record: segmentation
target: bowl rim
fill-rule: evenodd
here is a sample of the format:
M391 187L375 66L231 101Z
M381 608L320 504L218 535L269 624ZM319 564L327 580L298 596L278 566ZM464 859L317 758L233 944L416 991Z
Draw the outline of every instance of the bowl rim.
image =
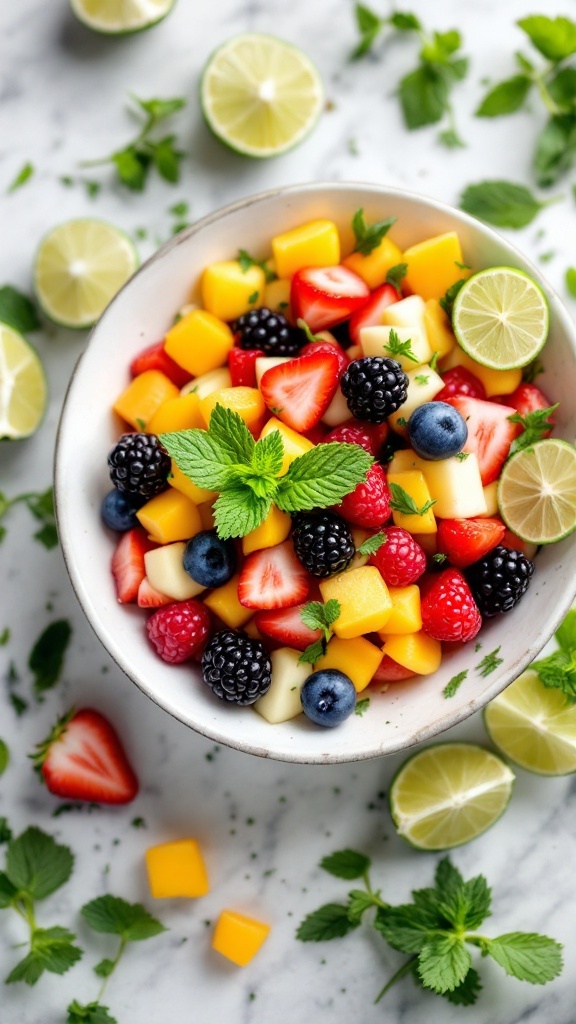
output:
M483 222L450 204L419 192L373 182L357 181L330 182L319 180L281 186L245 196L205 215L164 244L142 263L116 294L92 328L70 376L61 407L55 442L53 464L55 518L65 567L80 607L99 641L122 672L153 702L177 721L209 740L248 754L288 763L330 765L369 760L412 749L421 743L441 735L483 708L525 670L551 638L576 598L576 572L572 584L558 600L551 633L543 639L533 640L523 655L510 665L503 679L497 679L478 697L473 697L460 707L446 713L440 726L436 719L416 730L410 743L400 740L387 746L385 752L376 744L362 751L351 753L332 751L304 756L288 750L273 752L257 744L243 740L234 741L215 726L205 724L175 710L169 701L162 700L154 689L131 668L116 641L102 639L100 623L82 579L67 548L67 538L60 502L63 475L62 444L70 398L83 357L92 343L101 323L114 305L136 278L196 234L239 210L286 195L319 191L343 193L361 190L379 197L400 198L422 204L458 220L476 230L480 230L490 240L506 246L520 260L556 303L556 310L570 344L576 353L576 326L572 321L561 297L536 264L508 239Z

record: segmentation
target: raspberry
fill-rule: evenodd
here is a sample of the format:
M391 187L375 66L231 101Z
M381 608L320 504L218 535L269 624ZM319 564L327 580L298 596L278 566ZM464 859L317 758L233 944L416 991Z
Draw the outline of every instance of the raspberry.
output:
M476 635L482 626L482 618L464 575L458 569L446 569L435 578L421 602L423 629L428 635L440 641L469 641Z
M367 452L375 457L379 455L383 444L386 439L388 432L387 424L377 425L350 421L335 428L324 438L324 442L354 443L364 448Z
M385 472L379 464L374 463L368 471L365 482L358 484L354 491L344 497L341 504L335 509L346 521L354 525L366 528L376 528L381 526L390 518L390 495Z
M443 380L444 386L440 392L434 397L434 401L446 401L446 399L458 395L485 400L486 394L484 387L480 380L466 369L460 366L456 366L443 374Z
M175 665L195 656L206 641L210 631L210 615L204 604L194 599L164 606L150 616L146 625L148 638L159 656L165 661Z
M375 565L378 569L387 585L395 587L403 587L414 583L426 570L426 556L422 548L414 539L410 533L403 528L392 526L385 530L386 541L370 558L370 564Z

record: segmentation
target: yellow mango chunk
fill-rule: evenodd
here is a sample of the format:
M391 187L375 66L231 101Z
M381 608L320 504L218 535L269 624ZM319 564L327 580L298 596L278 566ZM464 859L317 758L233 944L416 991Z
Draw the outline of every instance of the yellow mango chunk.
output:
M290 296L290 291L291 283L289 279L279 279L265 284L263 299L263 304L275 312L279 312L286 316L289 312Z
M392 611L392 604L387 587L376 566L363 566L321 581L319 585L324 603L333 598L339 601L341 608L340 614L333 627L336 635L343 639L351 639L373 631L378 631L384 627Z
M236 386L213 392L200 401L200 410L205 426L209 425L211 415L217 404L231 410L239 415L248 428L255 426L266 413L266 407L262 396L258 389L244 386Z
M165 339L165 351L181 366L196 377L223 366L226 362L227 356L234 343L234 336L229 326L209 311L195 309L176 323L168 332Z
M399 635L412 634L422 629L421 605L420 591L418 586L414 584L403 587L388 587L393 606L392 613L385 626L384 630L379 633Z
M175 541L186 540L200 532L202 528L199 512L195 504L180 491L169 487L167 490L151 499L137 511L136 516L141 524L148 532L150 538L160 544L167 544Z
M408 448L399 450L394 453L393 457L388 466L388 475L404 472L414 469L423 471L425 460L421 459L412 449Z
M212 263L204 270L201 281L202 304L208 312L225 321L232 321L252 309L263 305L263 297L266 278L263 268L253 265L244 271L237 260Z
M427 675L434 673L439 668L441 661L441 643L421 631L407 635L393 635L387 636L384 630L380 635L384 642L383 652L401 665L416 674Z
M184 473L179 469L174 460L172 460L170 473L167 481L169 485L188 497L195 505L199 506L206 502L210 502L217 496L217 492L199 487Z
M270 926L230 910L223 910L218 919L212 941L213 948L238 966L245 966L251 961L266 939L270 931Z
M200 516L203 530L211 530L215 528L215 523L213 507L214 502L212 501L203 502L197 506Z
M437 552L438 533L434 534L412 534L413 538L422 548L425 554L430 558L434 556Z
M284 475L293 461L297 458L313 448L314 444L283 423L279 419L272 417L265 425L260 434L260 438L263 438L274 430L278 430L281 434L284 447L284 453L282 466L280 471L280 475Z
M452 330L449 318L437 299L432 298L425 303L424 322L428 339L432 352L438 353L438 357L442 358L450 352L455 344L455 337Z
M446 291L457 279L467 276L469 272L457 265L464 262L459 238L456 232L449 232L428 239L406 249L403 255L403 260L408 266L404 284L409 291L420 296L425 300L442 298Z
M271 244L276 265L276 271L279 278L290 278L298 270L305 267L324 267L337 265L340 261L340 242L337 227L331 220L316 220L274 237Z
M455 344L446 357L441 360L441 371L443 372L456 366L461 366L467 369L483 384L488 398L497 395L511 394L520 385L522 378L522 369L496 370L482 366L466 354L459 345Z
M161 433L204 427L204 422L200 413L199 400L196 394L192 393L169 399L162 404L154 414L148 425L148 430L157 435Z
M393 267L403 262L402 250L391 240L386 235L378 245L367 255L357 252L353 252L342 261L344 265L361 277L371 290L385 283L387 272Z
M329 642L326 652L314 665L314 671L329 669L338 669L351 679L357 692L361 692L368 686L381 662L383 657L382 651L369 641L359 636L352 639L345 639L335 636Z
M209 892L208 876L199 845L195 839L184 839L154 846L146 850L145 857L149 883L152 897L159 898L187 897L192 898L203 896Z
M253 615L253 609L247 608L240 603L238 596L238 590L239 574L237 573L224 585L211 591L203 602L228 626L233 629L241 628Z
M422 509L431 498L430 493L423 473L417 469L395 473L388 472L387 480L389 486L393 483L401 487L415 503L418 509ZM393 517L394 525L404 528L409 532L423 534L434 533L438 530L432 506L427 511L422 514L410 514L393 510Z
M497 498L498 486L498 480L497 480L483 487L484 498L486 503L486 512L481 515L485 517L499 516L499 507Z
M242 627L244 632L249 636L254 639L261 640L265 639L256 626L254 618L252 618Z
M158 370L147 370L135 377L113 405L114 411L137 430L144 431L148 429L149 423L162 404L179 396L179 390L168 377Z
M273 503L265 520L255 529L242 538L242 546L243 554L247 555L254 551L275 546L286 540L290 532L292 521L291 516L281 510Z

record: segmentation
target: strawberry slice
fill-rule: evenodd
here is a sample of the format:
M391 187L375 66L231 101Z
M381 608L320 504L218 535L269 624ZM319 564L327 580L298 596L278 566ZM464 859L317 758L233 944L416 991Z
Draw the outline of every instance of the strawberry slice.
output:
M146 575L144 560L144 555L156 545L148 539L147 535L139 526L124 533L121 537L113 554L111 565L111 569L115 582L118 601L123 604L133 602L137 599L139 588Z
M308 343L300 351L300 356L322 352L327 352L337 356L339 364L339 376L340 378L350 363L349 358L338 342L334 339L333 341L321 341Z
M496 546L501 543L505 533L505 527L501 520L494 518L472 518L468 519L438 519L438 551L447 555L449 562L454 566L461 568L467 567L481 558Z
M321 351L298 357L273 367L266 371L260 380L260 390L266 404L273 414L294 430L301 432L308 431L318 423L331 402L339 382L339 362L336 354L326 351Z
M460 395L446 398L446 402L458 410L465 421L468 429L468 436L463 451L476 453L483 485L487 485L498 478L503 464L508 456L511 444L516 436L516 425L509 422L510 411L508 406Z
M164 342L160 341L151 345L139 353L130 364L130 372L133 377L138 375L147 370L158 370L165 374L179 389L191 380L191 375L170 357L164 349Z
M303 623L300 613L306 604L300 604L295 606L271 611L258 611L254 617L254 622L259 632L265 636L293 649L303 651L310 645L322 637L322 630L312 630Z
M287 608L299 604L305 600L309 591L309 580L306 572L296 556L291 539L278 545L254 552L247 557L241 571L238 586L238 597L243 606L260 610L267 609Z
M228 363L231 379L231 385L235 387L240 386L255 388L257 387L255 364L257 358L264 356L264 352L260 350L244 350L238 347L233 347L228 354Z
M495 399L505 405L515 410L523 417L532 412L550 408L552 404L541 390L533 384L523 383L518 386L514 392L508 395ZM516 436L523 432L522 424L514 424ZM554 426L554 417L552 413L547 420ZM551 433L551 429L542 434L542 437L548 437Z
M356 274L341 265L324 268L304 268L296 272L292 279L290 299L291 307L295 320L302 317L313 333L336 325L346 320L369 300L370 292L364 281Z
M486 399L486 394L485 389L481 381L467 369L461 366L457 366L445 372L443 376L444 387L434 398L435 401L447 401L448 398L460 395L481 399Z
M138 781L128 761L120 740L111 723L99 712L91 708L85 708L78 711L72 710L57 722L49 737L38 746L34 758L36 770L40 772L49 791L56 795L70 799L112 804L124 804L133 800L138 793Z
M386 283L372 291L368 300L350 319L348 327L350 337L354 344L360 344L360 331L366 327L378 326L382 324L382 314L387 307L401 300L401 294L391 285Z
M175 600L163 594L151 585L146 575L139 585L137 596L137 602L139 607L146 608L157 608L173 602Z
M411 678L415 678L415 673L401 665L389 656L385 654L371 681L371 685L402 681Z

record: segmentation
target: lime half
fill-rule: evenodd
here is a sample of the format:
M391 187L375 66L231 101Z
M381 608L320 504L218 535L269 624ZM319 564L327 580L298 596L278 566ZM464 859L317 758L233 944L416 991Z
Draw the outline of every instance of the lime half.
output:
M319 74L307 56L294 46L272 36L248 33L234 37L216 51L210 58L202 74L200 93L202 111L209 127L220 140L241 154L259 158L275 156L294 146L308 134L318 117L324 102L323 86Z
M34 285L38 300L47 316L60 325L79 329L92 326L121 287L131 276L138 264L137 252L128 236L110 224L95 219L80 219L67 222L53 229L42 241L36 256L34 268Z
M559 439L549 438L541 440L513 455L504 466L498 486L498 504L501 515L509 529L524 540L538 545L558 542L576 529L576 451L573 446Z
M175 0L71 0L71 6L74 13L83 24L100 33L115 35L127 34L153 26L165 17L173 8Z
M417 848L430 851L447 849L468 842L484 832L499 818L508 804L514 779L514 773L498 756L480 747L464 743L447 743L429 746L406 761L399 770L392 783L390 794L391 813L399 834Z
M14 440L26 438L36 431L43 417L47 402L47 389L46 380L42 364L34 348L18 333L10 327L0 323L0 437Z
M545 687L534 670L526 670L483 710L485 726L494 744L510 759L524 769L537 774L555 776L576 772L576 703L570 702L559 689Z
M549 311L546 298L540 287L522 271L506 267L496 267L481 271L468 279L460 290L454 303L452 319L453 328L460 345L469 356L482 365L499 370L523 367L533 360L545 344L549 327Z

